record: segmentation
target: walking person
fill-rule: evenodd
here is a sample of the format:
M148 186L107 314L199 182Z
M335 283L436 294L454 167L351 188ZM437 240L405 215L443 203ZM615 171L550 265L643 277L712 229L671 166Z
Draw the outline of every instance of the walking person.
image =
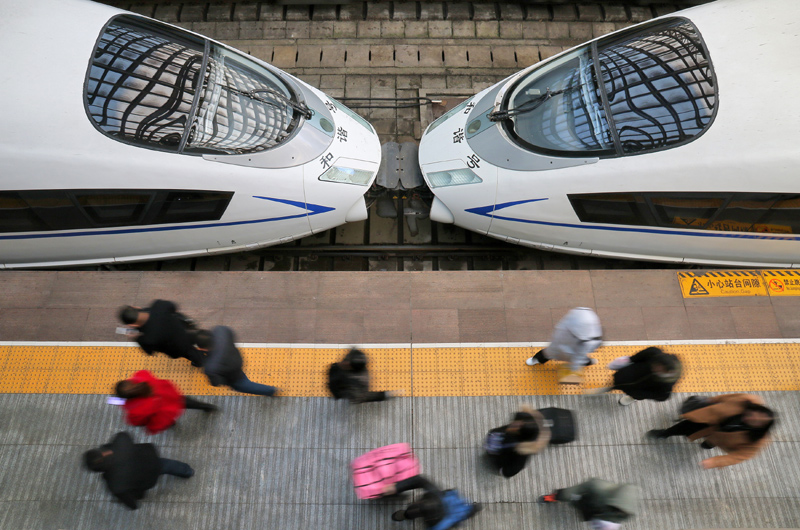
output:
M595 351L602 343L602 330L598 316L591 308L579 307L571 310L556 324L550 345L525 361L528 366L547 363L550 359L569 363L569 368L573 373L578 373L586 366L596 364L596 359L590 358L589 354ZM577 376L571 376L560 382L577 383L573 378Z
M187 396L183 396L172 382L165 379L159 379L142 369L129 378L118 382L115 387L115 395L126 400L123 406L127 423L134 426L144 426L149 434L155 434L173 426L178 418L182 415L185 409L196 409L211 412L217 409L214 405L204 403Z
M675 385L682 375L682 364L676 355L666 353L656 347L649 347L629 357L625 356L617 358L608 365L609 369L616 370L613 376L613 382L611 386L589 390L586 394L597 395L614 390L621 390L624 394L617 402L623 406L627 406L639 400L646 400L665 401L669 399Z
M527 405L523 405L520 411L515 414L511 423L489 431L484 446L492 466L496 468L501 475L510 479L524 469L530 455L538 453L547 446L550 440L550 429L545 425L544 416L538 411Z
M370 379L367 367L367 358L365 353L353 347L340 362L331 364L328 371L328 388L335 399L346 399L355 404L379 401L384 401L398 394L400 392L378 391L369 391Z
M194 475L194 471L188 464L174 460L159 457L157 450L152 444L135 444L128 433L120 431L109 443L84 453L84 464L91 471L101 473L110 492L130 509L138 509L138 503L145 495L146 490L154 487L159 476L165 474L187 479Z
M243 359L241 353L235 345L234 334L231 328L224 326L216 326L211 331L201 330L194 335L197 349L206 354L206 359L203 369L212 386L228 385L237 392L265 396L274 396L278 391L277 387L252 382L243 371Z
M568 502L580 511L583 520L590 523L592 530L617 530L623 522L635 514L639 498L639 488L631 484L617 484L598 478L591 478L575 486L557 490L553 493L541 496L538 501L542 503Z
M443 491L420 474L385 487L383 496L389 496L415 489L423 489L424 492L420 499L408 505L406 509L397 511L392 514L392 520L398 522L406 520L422 519L426 528L437 530L446 530L471 517L478 513L482 508L479 503L471 503L462 497L454 490Z
M142 349L150 356L155 352L162 352L172 358L185 358L191 361L192 366L199 367L203 365L203 356L194 346L190 331L194 324L193 320L189 319L177 311L177 307L173 302L162 300L154 300L148 309L131 306L124 306L119 310L118 317L122 323L139 332L135 339Z
M666 429L657 429L647 432L648 436L657 439L664 439L682 434L692 441L702 438L706 439L701 445L705 450L718 447L728 454L707 458L699 464L705 469L734 465L752 458L770 442L769 432L775 423L775 413L764 405L763 399L755 395L737 393L717 396L704 399L700 407L683 413L681 421Z

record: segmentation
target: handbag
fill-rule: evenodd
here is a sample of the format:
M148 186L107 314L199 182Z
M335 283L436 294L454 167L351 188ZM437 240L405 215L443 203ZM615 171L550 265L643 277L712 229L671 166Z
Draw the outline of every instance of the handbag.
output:
M679 410L681 414L685 414L692 411L702 408L706 407L712 404L709 398L700 396L690 396L682 403Z

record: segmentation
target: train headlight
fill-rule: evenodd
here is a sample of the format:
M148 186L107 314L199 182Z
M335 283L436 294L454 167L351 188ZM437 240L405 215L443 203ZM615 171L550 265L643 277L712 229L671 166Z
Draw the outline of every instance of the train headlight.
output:
M471 184L483 182L481 178L468 168L459 169L444 171L432 172L427 175L430 187L433 188Z
M318 179L322 181L337 182L367 186L374 175L373 172L362 170L343 167L332 166L322 174Z

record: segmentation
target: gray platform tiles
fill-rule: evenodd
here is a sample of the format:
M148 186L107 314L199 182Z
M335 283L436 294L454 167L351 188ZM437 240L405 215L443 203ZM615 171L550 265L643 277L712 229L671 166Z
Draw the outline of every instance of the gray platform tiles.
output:
M357 501L349 479L349 461L366 450L396 442L411 442L422 463L423 471L444 488L457 487L464 495L483 503L486 509L462 528L471 529L582 529L577 513L568 505L535 505L537 495L596 476L641 485L643 499L638 516L623 527L647 530L670 530L704 528L800 528L800 397L794 392L763 392L764 399L781 415L772 444L760 455L747 463L706 472L699 467L700 460L717 453L679 439L653 443L642 436L648 429L667 426L676 416L681 394L664 403L638 403L626 408L616 405L616 396L453 397L407 398L356 407L324 398L287 398L229 397L205 398L218 404L222 411L212 415L188 410L174 430L151 437L129 427L137 441L152 441L164 456L186 461L198 471L189 481L165 476L134 512L113 501L98 476L81 469L81 452L107 441L115 432L126 429L119 410L97 395L0 395L0 528L17 530L138 529L156 526L170 530L199 529L422 529L421 523L392 523L389 515L402 505L397 499L374 502ZM579 427L578 441L533 456L524 472L508 481L490 472L481 457L480 445L487 429L506 423L522 401L537 407L558 406L576 410Z

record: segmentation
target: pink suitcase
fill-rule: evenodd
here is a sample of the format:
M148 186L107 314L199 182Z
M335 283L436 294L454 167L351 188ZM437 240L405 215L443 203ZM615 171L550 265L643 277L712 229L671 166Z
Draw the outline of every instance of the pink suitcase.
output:
M356 494L359 499L370 499L380 497L385 486L390 485L419 474L419 462L407 443L399 443L378 448L358 457L352 461L351 465Z

